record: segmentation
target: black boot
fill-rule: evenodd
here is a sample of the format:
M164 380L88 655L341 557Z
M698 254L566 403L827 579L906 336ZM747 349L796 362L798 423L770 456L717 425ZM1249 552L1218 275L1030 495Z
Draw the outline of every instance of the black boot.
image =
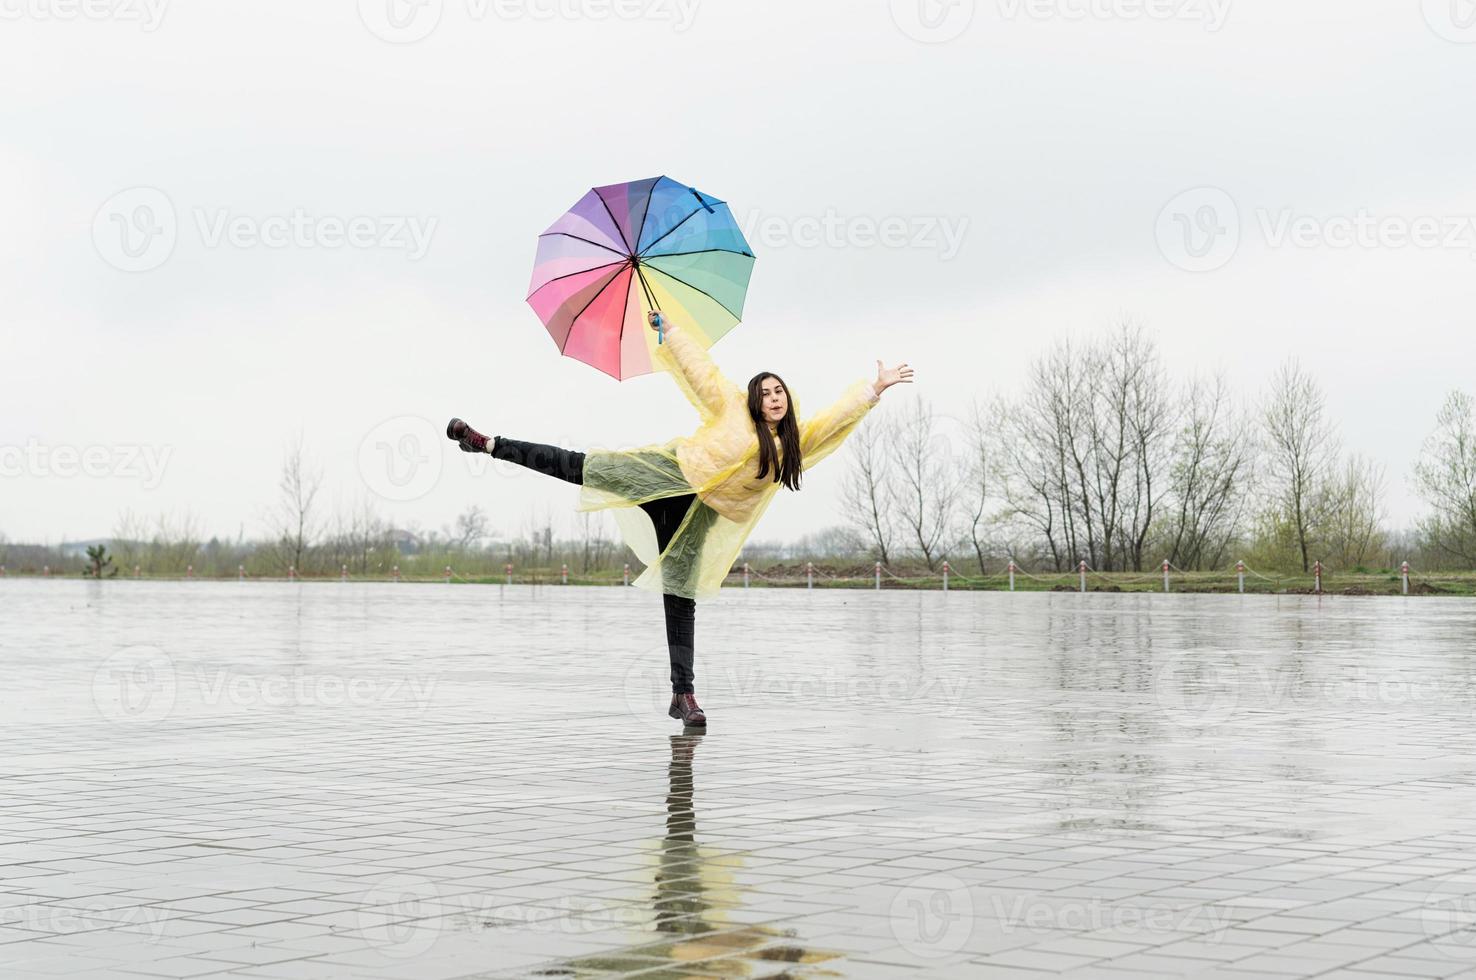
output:
M448 424L446 432L448 438L458 442L460 448L465 452L476 452L483 453L490 452L493 441L493 437L486 436L473 429L465 422L459 418L453 418Z
M705 727L707 722L703 710L698 706L693 693L674 694L668 713L670 717L681 720L686 727Z

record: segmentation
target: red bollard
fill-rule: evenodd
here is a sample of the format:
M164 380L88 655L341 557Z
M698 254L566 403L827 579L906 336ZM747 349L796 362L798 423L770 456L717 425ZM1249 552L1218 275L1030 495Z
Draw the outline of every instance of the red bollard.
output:
M625 563L623 569L623 580L622 584L625 586L629 585L630 568L629 563Z
M568 567L566 563L561 565L561 584L566 585L568 584Z
M943 591L946 592L949 590L949 576L950 568L949 563L946 559L943 563Z
M507 563L505 566L506 584L511 585L512 583L512 571L513 567L511 563Z
M1402 594L1409 595L1409 574L1410 566L1407 560L1402 563L1401 569L1402 583Z
M445 580L446 584L451 584L452 576L452 569L448 564L445 568Z
M1015 589L1015 575L1017 568L1016 563L1012 560L1008 564L1009 584L1009 591L1013 592Z
M1322 564L1320 560L1314 562L1314 592L1320 595L1322 592Z
M296 573L295 566L289 566L289 574L288 572L289 581L295 581L297 577Z
M1242 559L1241 561L1237 561L1237 571L1239 592L1244 594L1244 579L1246 567Z
M191 565L187 565L186 578L189 579L193 579L193 568L192 563Z

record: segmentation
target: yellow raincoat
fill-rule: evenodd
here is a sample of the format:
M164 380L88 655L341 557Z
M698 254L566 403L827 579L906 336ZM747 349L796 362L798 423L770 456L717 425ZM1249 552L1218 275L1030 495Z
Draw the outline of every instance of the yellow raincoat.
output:
M758 434L747 407L747 391L724 377L703 345L684 328L665 333L665 342L658 344L653 330L648 338L653 364L670 373L702 417L694 435L632 450L587 450L578 511L612 508L624 541L646 566L634 586L694 599L716 596L745 542L780 486L772 474L758 480ZM851 384L835 404L800 424L802 470L807 470L834 451L879 400L873 381L864 378ZM663 552L658 550L654 525L638 505L651 500L694 493L698 495ZM790 391L791 412L799 413L799 402ZM779 437L774 442L783 457Z

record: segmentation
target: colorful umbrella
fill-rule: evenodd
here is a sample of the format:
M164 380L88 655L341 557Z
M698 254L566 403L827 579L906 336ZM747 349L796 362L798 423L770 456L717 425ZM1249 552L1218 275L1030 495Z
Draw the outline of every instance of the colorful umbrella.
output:
M528 301L565 355L577 358L620 380L653 372L645 313L658 307L694 330L707 347L739 322L754 258L726 203L664 176L592 189L540 236Z

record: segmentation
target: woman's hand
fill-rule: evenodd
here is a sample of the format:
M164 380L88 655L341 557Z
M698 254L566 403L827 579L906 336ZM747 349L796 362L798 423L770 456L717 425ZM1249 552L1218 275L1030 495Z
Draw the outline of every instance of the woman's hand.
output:
M887 388L898 383L912 383L913 370L904 362L893 368L884 368L881 360L877 359L878 377L875 383L875 389L878 396Z
M653 310L647 313L648 325L654 330L660 330L669 335L674 330L674 325L673 321L658 310ZM657 317L662 318L658 328Z

